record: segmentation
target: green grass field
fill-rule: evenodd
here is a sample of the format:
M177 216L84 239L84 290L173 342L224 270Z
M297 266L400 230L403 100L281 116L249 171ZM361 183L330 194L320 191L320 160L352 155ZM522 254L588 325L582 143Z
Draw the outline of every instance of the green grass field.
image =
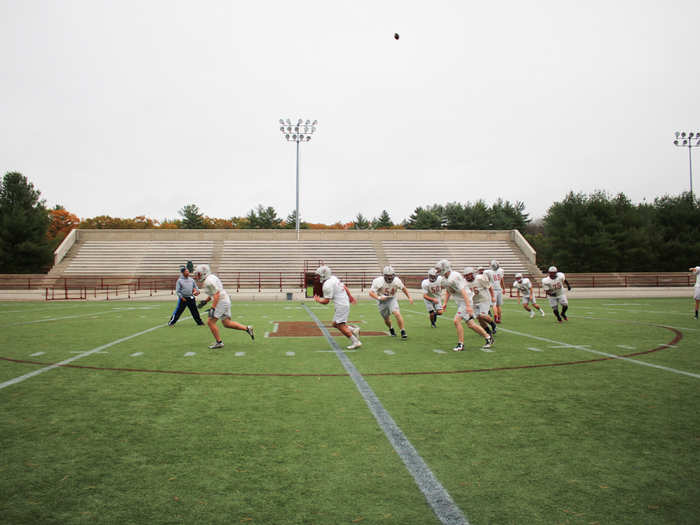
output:
M110 301L95 303L0 303L0 522L4 524L235 524L439 524L441 520L393 445L326 337L264 337L291 322L331 321L333 307L306 303L233 303L233 318L256 327L255 342L242 331L222 330L225 348L210 351L211 333L184 316L174 329L165 326L175 303ZM508 301L492 352L481 351L481 339L467 329L464 353L451 352L457 338L450 318L441 318L432 330L422 303L400 302L410 338L404 341L386 336L362 336L363 348L344 354L460 512L473 524L696 524L700 513L700 326L692 317L691 299L583 300L571 295L570 322L557 324L546 306L547 317L530 319L514 301ZM365 332L385 329L372 301L352 306L351 317ZM345 337L334 338L345 349Z

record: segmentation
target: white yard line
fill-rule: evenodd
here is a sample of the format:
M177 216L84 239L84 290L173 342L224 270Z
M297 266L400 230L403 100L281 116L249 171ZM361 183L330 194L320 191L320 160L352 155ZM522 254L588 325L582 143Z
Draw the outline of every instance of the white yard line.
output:
M678 374L700 379L700 374L697 374L685 371L646 362L592 349L588 347L590 345L573 345L558 341L542 337L503 328L499 328L499 330L508 333L537 340L556 345L560 348L569 348L583 351L599 355L624 361L638 365L650 367Z
M7 381L0 383L0 390L12 385L19 383L38 375L51 370L96 353L118 344L151 332L168 325L166 324L162 324L134 334L121 338L111 342L81 353L80 354L62 361L34 371Z
M466 518L414 447L384 407L369 385L342 349L329 333L327 329L314 313L304 305L307 312L327 339L341 363L355 384L370 410L387 437L396 452L402 460L439 520L446 525L469 525Z

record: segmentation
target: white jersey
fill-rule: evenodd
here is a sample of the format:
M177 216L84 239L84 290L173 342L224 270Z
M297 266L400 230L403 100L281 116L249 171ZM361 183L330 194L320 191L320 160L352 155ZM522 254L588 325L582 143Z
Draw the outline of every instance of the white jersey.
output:
M425 295L430 296L428 297L439 299L441 298L442 284L443 279L442 276L438 276L436 281L432 282L428 279L424 279L421 284L421 287Z
M350 302L344 285L339 278L333 275L323 283L323 297L332 300L336 306L349 306Z
M485 270L484 274L485 273L489 272L493 287L495 292L499 292L503 290L501 284L504 274L504 270L500 267L496 270Z
M443 288L447 290L453 297L455 301L459 304L463 303L464 301L461 290L466 290L468 298L471 300L473 293L467 285L466 279L458 272L453 270L450 273L448 277L443 279L442 284Z
M530 296L532 289L532 284L529 278L523 278L519 283L516 279L513 283L513 286L517 291L518 289L523 296Z
M224 289L223 285L220 279L214 274L210 274L205 280L202 287L203 290L208 296L213 297L218 291L220 295L220 301L229 301L230 299L227 293Z
M490 302L491 297L489 289L492 285L486 273L475 275L474 280L467 283L473 294L473 299L474 303L479 303Z
M557 297L565 295L564 291L565 283L564 285L565 276L562 272L558 272L555 278L553 279L548 276L542 279L543 288L545 292L549 291L553 292L549 296Z
M383 276L379 276L372 281L371 290L375 292L379 296L386 296L390 299L397 295L397 291L404 289L404 284L398 277L394 277L391 283L386 282Z
M696 278L695 288L700 288L700 266L696 266L695 268Z

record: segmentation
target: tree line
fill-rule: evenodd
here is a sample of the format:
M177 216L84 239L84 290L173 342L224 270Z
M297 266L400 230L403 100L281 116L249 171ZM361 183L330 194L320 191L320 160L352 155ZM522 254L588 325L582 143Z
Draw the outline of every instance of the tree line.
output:
M325 224L300 221L300 229L396 229L519 230L537 252L537 264L541 269L553 264L566 272L631 272L681 271L700 262L694 259L700 257L700 201L689 193L659 197L651 203L634 204L622 193L612 196L602 190L587 194L569 192L562 201L552 203L543 219L532 222L521 201L513 203L499 199L491 205L482 200L464 203L454 202L417 207L407 219L395 224L386 209L378 217L369 219L360 213L351 221ZM226 219L206 217L196 204L188 204L178 211L179 218L159 221L143 216L131 218L115 218L106 215L81 219L58 204L49 210L38 189L21 173L6 173L0 184L0 262L3 273L40 273L50 268L54 250L72 229L261 229L296 228L296 212L292 211L286 218L279 217L274 207L259 204L245 216Z

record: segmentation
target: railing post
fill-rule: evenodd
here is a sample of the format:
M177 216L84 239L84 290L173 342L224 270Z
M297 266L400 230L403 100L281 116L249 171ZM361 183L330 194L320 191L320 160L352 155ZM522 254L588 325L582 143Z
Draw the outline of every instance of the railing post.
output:
M261 285L262 287L261 278L261 272L258 272L258 291L261 292Z

